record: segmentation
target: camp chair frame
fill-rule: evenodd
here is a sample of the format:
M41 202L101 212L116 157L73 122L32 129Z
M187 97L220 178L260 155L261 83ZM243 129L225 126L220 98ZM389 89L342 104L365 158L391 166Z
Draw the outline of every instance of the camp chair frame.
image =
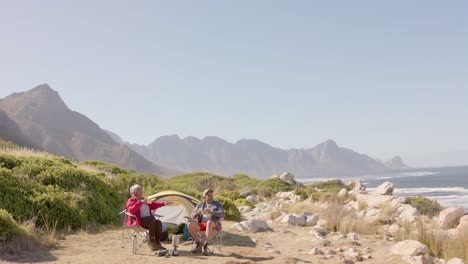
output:
M121 247L123 248L129 243L131 243L132 247L132 254L136 254L137 249L139 248L149 240L149 231L146 229L140 226L130 227L126 225L126 218L129 217L136 218L136 216L130 213L129 213L125 210L124 210L119 213L120 215L124 215L123 219L121 243Z
M132 246L132 254L136 254L137 249L141 247L141 246L149 241L149 230L139 226L130 227L126 225L126 217L136 218L136 216L124 210L118 214L124 215L123 220L122 228L121 247L124 248L130 242ZM163 216L153 213L152 215L158 219Z
M210 241L211 243L208 247L208 252L209 254L213 254L216 249L221 252L222 250L223 229L222 227L218 230L214 230L214 234ZM203 245L204 241L205 243L206 237L205 231L199 231L200 240ZM220 218L216 221L215 225L217 226L221 224L224 219L225 218ZM191 238L188 240L192 239L192 243L191 252L196 246L195 239ZM188 221L188 223L187 224L191 222L198 223L195 219L187 217Z

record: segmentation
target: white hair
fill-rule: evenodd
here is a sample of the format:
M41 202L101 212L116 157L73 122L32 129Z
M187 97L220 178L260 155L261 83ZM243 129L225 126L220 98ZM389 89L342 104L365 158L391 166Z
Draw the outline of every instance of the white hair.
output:
M130 194L132 195L137 191L142 189L142 187L138 184L134 184L134 185L130 187Z

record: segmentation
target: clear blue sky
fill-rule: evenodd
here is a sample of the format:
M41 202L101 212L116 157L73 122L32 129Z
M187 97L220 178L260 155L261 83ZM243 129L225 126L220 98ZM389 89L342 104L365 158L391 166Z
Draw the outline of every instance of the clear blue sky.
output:
M14 92L25 91L41 83L47 83L60 94L70 108L84 114L104 128L115 132L128 141L146 145L161 135L195 136L201 138L212 135L234 142L242 138L257 139L279 148L309 148L331 137L341 146L382 159L399 155L411 166L468 165L468 1L177 1L0 1L0 99Z

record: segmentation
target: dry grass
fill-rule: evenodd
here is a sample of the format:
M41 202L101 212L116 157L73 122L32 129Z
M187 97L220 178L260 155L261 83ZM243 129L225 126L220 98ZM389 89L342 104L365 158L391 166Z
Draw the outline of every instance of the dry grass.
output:
M441 257L447 260L454 258L460 258L467 262L468 262L468 230L455 234L445 230L439 230L436 223L426 224L422 221L419 221L414 224L409 224L407 223L403 225L403 231L399 232L395 239L399 240L412 239L417 240L426 245L433 254L438 257Z
M358 218L351 215L347 215L342 219L341 220L340 225L340 229L339 231L343 233L355 232L361 234L377 234L379 230L379 225L375 222L371 223L362 218Z
M364 201L360 200L358 202L358 211L360 211L364 210L368 208L368 203Z
M60 157L53 154L46 152L32 149L28 148L0 148L0 152L1 154L5 154L12 155L16 157L30 157L49 158L55 158Z

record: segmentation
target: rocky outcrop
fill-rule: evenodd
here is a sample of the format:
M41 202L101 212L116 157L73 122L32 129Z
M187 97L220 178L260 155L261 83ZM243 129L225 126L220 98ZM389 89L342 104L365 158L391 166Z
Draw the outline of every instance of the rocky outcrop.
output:
M248 221L244 221L237 223L234 224L230 227L240 231L253 232L259 232L268 230L268 225L265 221L261 220L246 220Z
M372 193L374 195L392 195L394 190L394 184L388 181L386 181L377 187Z

